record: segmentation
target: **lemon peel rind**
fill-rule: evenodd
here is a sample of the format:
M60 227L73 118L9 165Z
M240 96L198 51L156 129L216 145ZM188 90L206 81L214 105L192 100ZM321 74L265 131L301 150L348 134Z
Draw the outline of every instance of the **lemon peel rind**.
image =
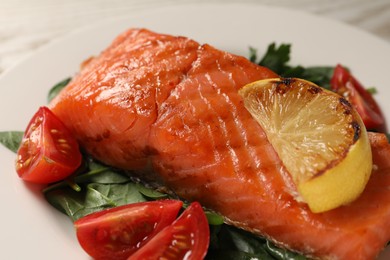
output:
M351 146L347 156L335 166L322 174L298 185L298 191L312 212L317 213L324 212L341 206L339 202L343 201L343 205L348 204L356 199L363 191L370 177L372 169L372 157L371 148L366 130L363 127L359 140ZM351 178L350 172L356 173ZM324 183L332 183L332 185L324 185ZM343 193L339 191L343 189Z

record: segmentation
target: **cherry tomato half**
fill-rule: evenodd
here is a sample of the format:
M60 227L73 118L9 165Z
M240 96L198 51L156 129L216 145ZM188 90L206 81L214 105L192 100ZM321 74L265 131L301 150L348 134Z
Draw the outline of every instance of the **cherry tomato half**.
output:
M95 259L115 260L125 259L150 240L154 236L164 228L172 223L176 218L178 213L182 206L182 202L178 200L157 200L159 201L141 202L117 207L90 214L74 222L79 242L83 249L91 256Z
M175 222L161 231L152 239L127 259L130 260L137 260L141 259L145 260L160 259L174 260L178 259L195 260L203 259L206 255L209 244L210 234L208 223L202 208L199 203L195 202L189 206Z
M331 85L331 89L346 98L355 108L361 117L365 125L368 130L374 130L382 132L386 132L385 121L383 115L378 105L370 93L358 82L356 78L352 75L342 66L338 64L335 69L330 83Z
M20 146L17 153L16 170L18 174L23 180L36 183L50 183L64 179L70 175L80 166L82 158L77 141L61 121L46 107L40 107L29 123L25 132Z

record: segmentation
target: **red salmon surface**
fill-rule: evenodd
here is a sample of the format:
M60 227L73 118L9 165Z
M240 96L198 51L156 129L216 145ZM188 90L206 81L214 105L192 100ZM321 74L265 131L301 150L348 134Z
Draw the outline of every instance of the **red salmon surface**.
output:
M297 202L292 194L294 187L287 172L260 126L251 116L244 106L237 90L246 84L261 79L279 77L267 68L253 64L245 58L201 44L187 38L154 33L144 29L131 29L118 36L111 45L98 56L89 60L71 82L50 104L52 110L76 136L82 146L94 157L109 165L137 173L141 178L156 182L167 187L183 199L196 201L224 216L226 222L268 238L281 246L314 258L329 259L374 259L390 239L390 147L384 134L370 134L374 164L372 176L363 194L351 204L320 214L313 214L304 203Z

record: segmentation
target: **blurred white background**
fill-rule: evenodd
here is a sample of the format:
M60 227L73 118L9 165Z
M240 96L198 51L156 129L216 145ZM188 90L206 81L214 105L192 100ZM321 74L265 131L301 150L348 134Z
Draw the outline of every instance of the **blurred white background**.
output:
M347 23L378 36L390 43L390 0L65 0L0 0L0 73L9 68L18 61L46 43L65 34L73 29L106 19L130 15L137 12L160 7L193 3L219 3L223 4L234 3L252 3L304 11Z

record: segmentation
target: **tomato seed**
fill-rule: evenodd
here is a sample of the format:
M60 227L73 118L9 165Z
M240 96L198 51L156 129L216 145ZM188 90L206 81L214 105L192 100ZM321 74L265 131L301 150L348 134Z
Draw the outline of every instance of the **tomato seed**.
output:
M63 150L67 150L71 149L70 145L67 143L60 143L59 145Z
M29 158L25 161L24 161L23 165L26 167L29 166L30 162L31 163L31 157Z
M179 225L181 226L177 225L179 226L174 226L174 229L178 231L186 230L186 228L187 227L183 226Z
M123 231L121 238L121 241L126 244L130 244L131 242L131 240L132 236L128 233L130 232Z
M174 241L176 242L175 245L176 246L181 249L183 249L188 248L188 247L187 243L186 243L182 241Z
M176 254L169 251L164 252L165 255L160 257L159 260L163 260L176 259L177 257L177 255Z
M166 253L166 254L176 256L179 252L180 254L181 249L177 247L175 247L175 242L177 241L172 241L172 243L173 244L169 245L169 249ZM176 257L171 258L173 259ZM172 252L173 251L175 252Z
M53 134L56 134L60 132L56 129L52 129L49 131Z
M43 159L48 163L50 164L55 163L55 161L45 156Z
M24 139L22 143L22 146L26 147L30 146L29 145L30 140L28 139Z
M175 239L180 240L184 240L185 241L187 237L188 236L176 234L174 236Z
M20 170L23 166L24 165L20 162L17 162L16 165L16 170Z

